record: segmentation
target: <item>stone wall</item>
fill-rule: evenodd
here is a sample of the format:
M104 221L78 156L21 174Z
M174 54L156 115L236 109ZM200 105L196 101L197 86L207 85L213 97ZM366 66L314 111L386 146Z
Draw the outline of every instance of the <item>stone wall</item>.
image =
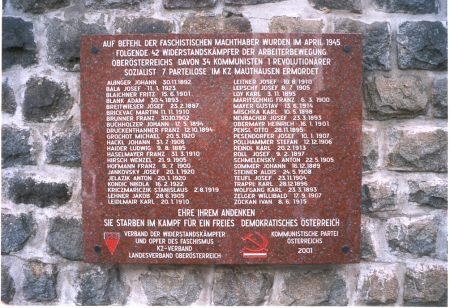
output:
M2 221L1 246L2 257L1 300L12 305L130 305L134 304L171 305L447 305L447 25L446 0L104 0L3 0L2 57ZM82 262L81 185L80 155L79 34L157 33L155 32L358 32L363 34L364 102L363 144L362 223L361 264L342 265L244 266L178 266L87 264Z

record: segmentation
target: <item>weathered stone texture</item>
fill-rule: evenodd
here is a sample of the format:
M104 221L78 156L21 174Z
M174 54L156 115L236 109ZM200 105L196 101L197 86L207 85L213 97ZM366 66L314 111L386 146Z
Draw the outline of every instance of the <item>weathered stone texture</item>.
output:
M57 266L52 264L47 264L36 261L32 261L24 265L23 269L24 277L24 281L23 288L24 298L29 301L37 301L35 302L49 301L53 300L57 298L56 286L57 282L57 274L58 276Z
M215 270L214 279L213 301L214 305L225 306L254 306L263 305L268 298L271 289L273 285L274 276L274 272L270 270L265 270L258 267L247 268L243 267L237 267L233 268L227 267L221 267Z
M393 13L402 13L417 14L438 13L438 0L374 0L374 6L378 9L386 12Z
M4 112L10 114L14 114L16 110L17 106L13 89L10 87L7 81L3 81L5 82L2 82L2 112Z
M295 17L281 16L276 16L271 19L269 27L270 32L275 33L282 33L305 32L310 32L321 33L324 26L323 20L306 20L299 18Z
M446 76L445 78L435 79L432 86L432 95L431 99L433 107L433 113L434 117L441 118L448 118L448 80Z
M10 274L9 269L8 267L2 265L1 268L1 301L4 303L9 304L13 299L16 292L14 280Z
M37 54L37 47L34 39L33 26L32 22L27 22L20 18L8 17L2 17L2 70L5 70L15 65L20 65L23 67L28 67L34 64L38 63Z
M274 304L286 306L322 306L326 305L335 306L344 306L348 304L348 301L346 288L347 288L345 280L334 272L329 270L304 270L296 268L283 274L283 280L279 297L279 302Z
M398 67L401 69L426 69L447 70L447 30L442 23L437 21L433 22L429 21L409 22L402 23L399 27L397 38L398 48Z
M262 4L267 3L285 1L283 0L225 0L225 4L234 5L251 5Z
M384 181L379 181L368 183L363 184L361 191L362 197L362 210L366 212L385 211L393 210L397 209L397 190L398 186L397 182L389 180Z
M33 146L32 142L30 138L30 130L23 130L13 127L2 127L2 168L12 167L18 165L29 165L35 163L35 158Z
M448 147L447 132L440 128L430 131L410 130L401 128L397 129L393 128L388 131L389 148L388 155L388 169L392 170L409 171L420 171L443 172L447 171L447 155Z
M396 303L399 293L399 282L396 276L396 273L394 269L387 267L384 268L372 269L367 272L364 277L362 285L360 289L359 296L359 300L365 305L392 305Z
M424 206L431 206L439 209L448 207L448 185L446 181L442 180L438 180L433 182L423 181L408 181L409 190L408 201L413 202L419 205Z
M430 255L434 253L436 248L436 242L438 227L437 221L431 217L417 218L412 219L404 217L395 217L397 218L392 218L387 221L387 228L386 235L389 247L392 252L405 252L420 255Z
M71 167L79 167L81 164L81 138L79 130L72 130L74 131L65 132L55 136L49 142L46 151L46 155L47 157L46 162L50 164L56 164Z
M384 120L392 118L410 118L426 114L427 109L428 99L421 81L418 77L410 76L396 78L374 77L364 78L364 94L365 116L368 119Z
M17 8L23 10L24 12L28 12L38 14L59 9L70 5L70 0L12 0L12 4Z
M154 18L139 17L131 19L125 18L117 18L115 22L115 26L118 31L123 34L134 33L171 33L174 29L174 24L169 21L156 19Z
M360 255L361 259L371 261L369 260L374 260L375 256L376 258L376 253L374 243L374 237L376 237L375 233L374 235L374 230L371 230L370 225L370 220L367 216L362 216L361 219L361 230L360 251Z
M368 24L345 18L339 18L334 21L336 33L361 33L363 40L362 50L363 52L363 69L368 70L391 70L391 64L390 60L391 56L391 43L390 24L387 22L375 22Z
M53 205L60 205L70 201L71 193L67 184L63 183L37 182L31 177L23 178L16 176L7 180L7 195L14 203L18 204L22 203L27 204L33 204L40 207L45 207Z
M135 8L139 6L141 2L149 2L149 0L83 0L84 3L87 8L92 9L124 9Z
M152 267L149 272L140 276L139 280L146 296L148 305L158 305L181 306L190 305L197 301L203 287L204 279L203 274L199 269L192 267L178 267L174 268L170 267Z
M378 149L378 133L371 129L364 127L363 126L362 143L362 168L363 172L375 171L377 167L378 163L379 156Z
M76 304L79 305L90 306L103 305L101 306L110 305L116 305L121 306L125 305L128 294L128 289L123 282L121 278L119 269L115 266L107 265L102 265L84 273L80 274L79 281L79 291L76 297Z
M51 250L65 258L72 260L83 260L83 245L82 236L83 238L82 224L81 220L73 218L68 218L56 217L50 220L49 229L47 237L47 243Z
M431 265L422 263L418 265L408 267L406 271L404 298L404 306L442 306L447 307L447 267L443 266Z
M33 231L33 224L34 222L31 214L23 214L23 213L17 216L8 214L2 214L1 221L1 251L2 255L7 254L21 250L24 246L26 242L31 235Z
M243 17L236 16L232 16L227 18L221 17L199 16L194 16L190 15L192 16L187 17L185 21L182 26L182 33L230 33L247 32L251 32L251 24L249 20Z
M67 84L61 84L49 79L33 77L27 81L23 106L23 113L25 120L35 122L46 122L51 121L61 115L65 114L73 106L73 99L70 94Z
M64 21L57 19L53 19L47 29L48 49L50 63L57 64L70 71L79 71L80 55L80 38L81 34L107 34L106 28L95 24L87 24L79 20L68 20Z
M349 12L356 13L362 13L362 7L361 0L308 0L313 6L315 9L327 12L334 10L348 10Z
M217 1L218 0L164 0L163 2L164 8L169 9L186 9L205 8L209 8L214 7Z

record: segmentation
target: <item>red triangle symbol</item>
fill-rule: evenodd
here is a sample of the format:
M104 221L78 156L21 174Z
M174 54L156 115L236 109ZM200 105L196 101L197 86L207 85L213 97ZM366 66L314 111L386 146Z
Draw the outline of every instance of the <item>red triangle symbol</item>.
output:
M118 244L119 240L118 238L116 239L104 239L107 246L111 254L112 255L113 255L116 248Z

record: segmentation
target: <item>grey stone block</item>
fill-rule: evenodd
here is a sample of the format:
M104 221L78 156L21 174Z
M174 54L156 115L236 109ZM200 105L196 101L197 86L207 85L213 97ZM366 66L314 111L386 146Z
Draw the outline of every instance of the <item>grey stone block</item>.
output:
M28 22L20 18L10 17L2 17L2 70L5 70L15 65L20 65L23 67L28 67L37 63L38 63L37 54L37 47L34 39L33 26L32 22Z
M251 32L251 25L250 21L246 18L237 16L232 16L227 18L221 17L198 16L194 16L190 15L185 21L182 26L182 33L232 33L247 32Z
M24 130L18 129L14 127L2 127L2 168L6 168L18 165L29 165L35 163L35 157L32 143L30 139L30 130Z
M440 128L436 128L432 130L423 131L419 130L400 129L393 128L388 131L388 157L387 166L389 170L410 171L420 171L443 172L447 172L447 162L448 140L447 132Z
M408 181L409 190L408 201L416 203L422 206L431 206L439 209L448 207L448 185L446 181L440 180L432 182L424 181L414 181L410 180L412 181Z
M218 0L164 0L163 2L164 8L169 9L186 9L205 8L210 8L215 6L217 1Z
M374 6L378 9L390 13L398 13L419 14L423 14L438 13L438 0L374 0Z
M57 266L52 264L47 264L37 261L32 261L25 264L23 270L24 275L23 290L24 298L29 301L43 302L44 301L51 301L57 298L56 286L57 282L57 274L58 276Z
M85 5L88 9L97 9L95 10L102 9L131 9L138 8L141 2L150 2L150 0L83 0L83 1Z
M258 306L263 305L268 298L270 290L272 289L274 277L274 272L272 271L257 267L246 268L244 267L236 267L232 268L228 267L221 267L216 269L214 276L214 280L213 301L214 305L223 306Z
M83 233L81 220L73 218L54 217L50 221L49 231L47 237L47 243L52 252L56 253L67 259L74 260L83 260Z
M47 30L48 48L49 58L51 64L56 64L69 71L79 71L80 57L80 38L81 34L107 34L106 28L95 24L87 24L79 20L68 20L64 21L57 19L53 19L50 24Z
M407 266L404 291L404 306L440 306L447 307L447 266L446 266L421 263L415 266Z
M2 112L13 114L15 113L17 106L13 89L11 88L6 79L6 81L2 83Z
M366 113L365 116L368 119L384 120L392 118L410 118L426 114L428 102L428 98L426 94L420 78L411 76L405 77L393 78L377 77L369 77L364 79L364 105Z
M270 3L284 1L286 0L225 0L225 4L232 5L254 5L259 4Z
M370 261L375 259L376 255L376 254L373 237L372 238L373 233L372 230L370 230L369 226L370 220L368 217L362 216L361 221L361 230L360 251L360 255L361 259Z
M34 222L31 214L23 214L23 213L18 216L7 214L2 214L1 221L2 225L1 226L1 251L2 255L12 252L20 251L24 246L31 235L33 231L33 224Z
M184 306L193 304L198 299L203 286L204 280L203 273L199 270L193 267L164 267L162 268L152 267L149 272L140 276L139 280L146 296L148 305L171 306Z
M345 18L339 18L334 21L335 25L335 33L361 33L363 40L362 50L363 52L363 70L391 70L391 63L390 61L392 48L391 43L390 24L387 22L375 22L368 24Z
M386 236L390 250L394 253L410 253L422 256L428 256L434 253L436 249L436 242L438 227L438 223L432 217L417 218L411 219L404 217L395 217L397 218L392 218L387 221L387 225Z
M33 204L40 207L45 207L53 205L60 205L70 201L71 193L67 184L58 183L38 182L31 178L23 178L16 176L7 180L7 195L14 203L18 204L22 203L27 204Z
M44 13L50 11L56 10L70 5L70 0L12 0L13 5L17 8L23 10L24 12L28 12L38 14Z
M441 78L433 80L432 89L432 95L431 99L433 107L433 116L439 118L448 118L448 80L446 76L445 78Z
M409 22L410 21L400 24L397 37L398 65L399 69L424 69L447 70L448 51L447 46L447 30L442 23L437 21L433 22L429 21Z
M50 140L48 144L46 149L47 163L61 165L71 167L79 167L81 164L81 138L79 130L73 130L71 131L65 132L57 135Z
M396 272L394 269L387 267L382 268L370 269L364 276L362 286L361 286L359 295L361 304L372 306L391 305L395 304L399 295L400 284L396 276Z
M45 122L53 120L59 116L64 114L73 106L73 99L70 94L67 84L61 84L46 78L39 78L33 77L27 81L23 106L23 113L25 120L35 122Z
M123 282L118 267L113 265L101 265L91 270L81 274L78 281L79 290L76 297L76 304L85 306L86 305L90 306L103 305L116 305L121 306L125 305L128 294L127 288Z
M362 7L361 0L308 0L313 6L315 9L327 12L334 10L346 10L353 13L362 13Z
M169 21L143 17L139 17L131 19L125 18L116 18L115 25L116 29L120 29L120 33L124 34L129 33L171 33L174 29L174 24Z
M16 292L15 283L12 277L9 272L9 267L3 266L2 264L1 269L1 301L7 304L9 304L13 299Z
M393 210L397 209L397 189L398 185L397 182L388 180L386 181L377 181L369 183L363 184L361 192L362 194L362 210L365 212L386 211Z
M378 163L379 156L378 149L378 134L375 130L367 129L363 128L362 143L362 164L363 172L375 171L377 167Z
M269 27L271 33L281 33L304 32L314 32L321 33L324 26L323 20L306 20L299 18L295 17L281 16L276 16L271 19Z

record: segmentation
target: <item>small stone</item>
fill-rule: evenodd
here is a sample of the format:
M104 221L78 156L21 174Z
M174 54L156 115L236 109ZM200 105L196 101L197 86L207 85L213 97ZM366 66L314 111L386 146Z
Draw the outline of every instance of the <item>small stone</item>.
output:
M203 273L194 267L155 267L150 269L150 271L140 276L139 280L146 296L148 305L167 306L185 306L190 305L197 301L203 287L204 279Z
M436 246L436 241L439 224L431 217L417 218L395 217L397 218L392 218L387 221L387 230L386 234L389 247L391 252L395 253L399 252L404 253L410 253L422 256L426 255L430 255L435 252Z
M73 218L68 218L57 217L50 220L49 232L47 236L47 243L52 251L67 259L74 260L83 260L83 237L82 224L81 220Z
M23 274L24 272L24 283L23 288L24 298L29 301L35 301L40 302L45 301L49 301L53 300L57 298L56 288L58 271L56 265L42 263L38 261L33 261L24 265Z
M364 103L366 112L365 117L369 119L384 120L392 118L410 118L426 114L428 99L421 81L418 77L410 76L397 78L373 77L369 77L364 80Z
M274 272L255 267L248 268L242 267L221 267L216 269L214 276L213 302L215 306L254 306L263 305L268 298L273 285L274 276Z
M362 192L362 210L365 212L371 212L388 211L397 209L397 190L398 184L394 181L386 180L384 181L377 181L363 184L361 194Z
M73 99L70 94L67 84L60 84L46 78L39 78L33 77L27 81L23 106L23 113L25 120L35 122L47 122L53 120L59 116L64 114L73 106Z
M7 182L7 196L16 204L33 204L40 207L45 207L53 205L60 205L69 201L71 197L71 193L67 184L60 183L37 182L30 177L26 178L22 178L18 176L10 178Z
M2 83L2 111L9 114L14 114L16 110L17 106L13 89L10 87L7 81L6 81Z
M62 21L57 19L53 19L50 24L47 30L48 50L51 64L57 64L69 71L79 71L80 65L80 38L81 34L107 34L107 31L105 27L94 24L87 24L78 19L76 20L70 20Z
M215 6L217 1L218 0L164 0L163 2L164 8L169 9L186 9L205 8L210 8Z
M285 0L225 0L225 4L232 5L252 5L268 3L271 3L283 1Z
M447 77L439 79L434 79L432 87L432 95L431 99L433 107L433 116L439 118L448 118L448 88L447 90L448 82Z
M139 17L131 19L123 18L117 18L115 24L116 28L120 29L120 33L124 34L129 33L171 33L174 29L174 24L169 21L143 17Z
M232 16L227 18L221 17L199 16L194 16L190 15L192 16L187 17L185 21L182 26L182 33L232 33L247 32L251 32L251 25L250 21L246 18L237 16Z
M433 265L431 264L421 263L418 265L407 267L406 274L404 296L404 306L442 306L447 307L447 303L445 299L447 295L447 266Z
M334 272L328 269L322 270L307 270L300 268L292 268L294 269L282 273L282 282L281 289L278 301L275 305L290 306L346 306L348 303L346 284L345 280Z
M81 138L79 130L75 130L70 132L65 132L57 135L49 141L46 151L47 158L46 163L52 164L56 164L71 167L79 167L81 164Z
M369 128L364 125L362 135L362 164L363 172L375 171L377 167L378 163L379 156L378 151L378 134L373 128Z
M429 21L409 22L410 21L400 24L397 37L398 48L398 67L401 69L426 69L447 70L447 30L442 23L437 21L433 22Z
M434 0L374 0L374 6L378 9L390 13L400 13L417 14L421 14L438 13L438 1Z
M391 64L390 60L391 56L391 43L390 24L387 22L375 22L368 24L345 18L339 18L334 21L335 25L335 33L362 33L362 39L363 63L363 69L368 70L391 70Z
M33 28L33 22L27 22L20 18L8 17L2 17L2 70L5 70L17 64L23 67L28 67L34 64L38 63L37 54L37 47L34 39Z
M15 285L14 281L9 272L9 268L5 266L1 265L1 301L4 303L9 304L13 299L16 292Z
M360 251L361 251L360 255L361 259L369 261L375 260L376 254L374 245L374 241L372 236L374 232L375 231L371 229L370 223L370 219L366 216L362 216L361 221L361 232Z
M432 181L408 181L409 191L408 201L413 202L419 205L424 206L431 206L440 209L444 208L448 208L448 198L447 194L448 190L448 186L447 181L441 180Z
M117 305L121 306L125 305L128 294L128 289L122 281L118 267L114 265L101 265L89 271L80 274L79 281L79 290L76 297L76 304L86 306L103 305L101 306L110 305Z
M70 0L13 0L13 5L17 8L21 9L25 12L28 12L38 14L59 9L70 5Z
M6 168L18 165L29 165L35 163L35 157L32 142L30 138L30 130L24 130L18 129L14 127L2 127L2 168Z
M329 12L333 10L346 10L353 13L362 13L362 7L361 0L309 0L310 3L313 4L314 9L320 10L322 11Z
M395 269L384 266L381 268L373 268L364 275L362 287L360 289L360 296L362 301L364 305L374 305L378 306L383 305L392 305L396 303L399 293L399 282L397 278Z
M321 33L324 26L323 20L306 20L299 18L295 17L281 16L274 16L270 22L269 29L271 33L282 33L305 32L310 32Z
M440 128L435 128L431 132L427 126L426 130L419 127L415 127L410 129L398 128L393 128L388 131L388 169L392 170L409 171L420 171L443 172L447 172L447 152L448 147L447 132Z
M86 7L90 9L126 9L135 8L139 7L140 3L149 0L83 0Z
M21 250L24 246L26 242L31 235L33 231L33 224L34 222L31 214L23 214L23 213L18 216L7 214L2 214L1 221L1 251L2 255L7 254Z

